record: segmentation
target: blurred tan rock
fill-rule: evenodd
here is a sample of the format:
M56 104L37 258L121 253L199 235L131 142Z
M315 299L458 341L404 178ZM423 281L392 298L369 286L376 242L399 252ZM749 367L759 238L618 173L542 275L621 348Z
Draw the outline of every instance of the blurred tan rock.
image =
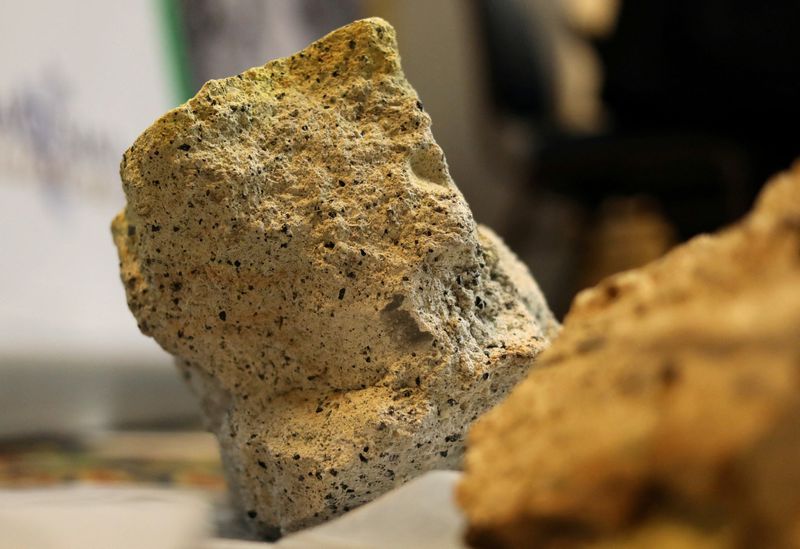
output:
M484 416L469 433L465 478L458 488L458 499L469 517L469 543L483 547L742 547L790 548L800 546L800 267L800 164L768 183L753 212L740 223L713 236L701 236L643 268L613 277L577 296L558 339L538 360L532 372L502 404Z
M125 154L120 169L128 205L112 224L129 305L142 331L179 359L179 366L202 400L211 428L219 439L230 488L243 517L259 535L269 537L320 522L370 500L422 472L460 466L465 428L522 377L558 327L528 271L492 232L475 224L467 204L449 176L443 153L432 137L428 115L402 73L393 28L380 19L367 19L341 28L296 54L230 78L207 83L194 98L156 121Z

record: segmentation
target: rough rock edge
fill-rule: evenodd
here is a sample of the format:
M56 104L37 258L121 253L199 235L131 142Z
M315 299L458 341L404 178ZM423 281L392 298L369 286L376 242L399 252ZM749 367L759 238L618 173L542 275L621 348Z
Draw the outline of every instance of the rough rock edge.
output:
M207 83L194 98L160 118L125 153L120 170L128 204L112 225L129 303L142 331L178 358L179 367L202 401L209 425L219 439L230 490L244 520L258 536L271 537L317 523L363 503L428 469L459 467L466 425L498 400L521 377L558 328L530 274L492 232L476 226L463 199L450 178L443 154L430 133L430 119L401 72L393 29L381 19L368 19L340 28L299 53L230 78Z

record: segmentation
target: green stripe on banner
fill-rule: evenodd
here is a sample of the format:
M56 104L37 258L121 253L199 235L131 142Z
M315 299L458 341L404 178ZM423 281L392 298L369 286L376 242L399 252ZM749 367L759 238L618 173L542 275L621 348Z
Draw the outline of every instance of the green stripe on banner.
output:
M193 89L187 47L187 42L184 24L181 15L180 0L157 0L159 10L161 25L167 50L168 65L172 81L173 91L177 103L183 103L193 95Z

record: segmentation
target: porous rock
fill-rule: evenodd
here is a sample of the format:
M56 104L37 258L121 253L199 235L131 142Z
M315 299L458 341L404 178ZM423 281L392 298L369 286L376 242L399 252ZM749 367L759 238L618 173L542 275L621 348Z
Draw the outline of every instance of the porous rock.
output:
M753 210L742 222L713 236L701 236L643 268L615 276L578 295L556 342L540 356L530 374L503 403L479 420L469 434L464 476L457 495L469 518L469 542L478 547L758 547L787 548L800 546L800 247L800 163L768 184Z
M233 500L255 533L269 537L323 521L367 501L426 470L459 467L466 427L518 381L558 327L528 271L490 230L476 226L466 202L450 178L443 153L432 137L429 117L401 71L393 28L380 19L367 19L341 28L296 54L230 78L208 82L193 99L163 116L141 135L123 157L121 175L128 205L112 224L129 305L142 331L179 359L179 367L200 396L211 428L218 436Z

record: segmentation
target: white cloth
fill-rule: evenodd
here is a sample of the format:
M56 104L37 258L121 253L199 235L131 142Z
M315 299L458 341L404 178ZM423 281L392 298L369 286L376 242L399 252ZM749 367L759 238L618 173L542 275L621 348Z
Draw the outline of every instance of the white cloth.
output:
M131 487L98 487L80 486L50 489L0 491L0 549L196 549L271 549L386 549L414 547L420 549L463 549L464 520L453 500L453 491L460 474L451 470L428 473L387 494L328 523L287 536L276 543L258 542L211 538L212 508L199 494L174 490Z

